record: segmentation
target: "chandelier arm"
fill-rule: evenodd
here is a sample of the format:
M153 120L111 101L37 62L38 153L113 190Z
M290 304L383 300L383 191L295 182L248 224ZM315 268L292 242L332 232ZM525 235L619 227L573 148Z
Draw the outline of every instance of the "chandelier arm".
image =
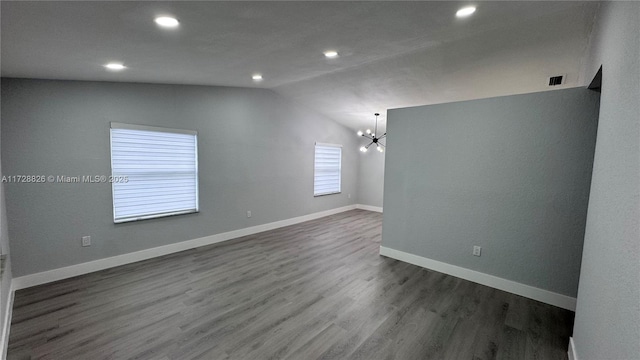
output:
M378 118L380 114L375 112L375 123L374 132L372 132L368 129L366 133L361 132L363 131L358 131L358 135L366 138L370 140L370 141L366 146L362 146L361 149L365 153L371 145L376 144L377 151L383 152L383 148L387 146L379 141L386 137L386 132L381 136L376 136L378 124Z

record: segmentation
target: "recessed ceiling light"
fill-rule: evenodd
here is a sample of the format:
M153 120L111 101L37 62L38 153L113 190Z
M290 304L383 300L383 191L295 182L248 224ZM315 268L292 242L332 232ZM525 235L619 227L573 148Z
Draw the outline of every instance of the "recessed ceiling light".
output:
M159 17L155 18L155 22L160 26L167 28L173 28L178 27L179 23L179 21L173 17L169 17L163 16L164 17Z
M466 17L471 15L476 11L476 7L472 6L468 6L470 7L465 7L460 9L456 12L456 16L459 17Z
M126 69L126 65L125 67L122 63L108 63L103 66L109 70L116 71L118 71Z
M262 81L263 79L262 75L258 74L254 74L252 77L253 80L256 81Z
M330 58L334 58L338 57L338 55L337 51L328 51L324 52L325 57Z

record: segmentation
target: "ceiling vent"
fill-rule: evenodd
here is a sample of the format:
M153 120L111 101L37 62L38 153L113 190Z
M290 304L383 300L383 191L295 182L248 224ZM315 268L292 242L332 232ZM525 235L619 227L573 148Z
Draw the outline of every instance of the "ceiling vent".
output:
M564 76L562 75L558 75L560 76L553 76L549 78L549 82L548 85L550 86L554 86L561 85L563 84Z

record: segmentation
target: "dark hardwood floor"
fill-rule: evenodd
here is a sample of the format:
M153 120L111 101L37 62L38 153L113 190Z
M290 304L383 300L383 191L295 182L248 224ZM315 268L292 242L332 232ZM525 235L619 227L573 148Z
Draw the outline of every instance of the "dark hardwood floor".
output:
M450 276L379 256L382 214L359 210L355 210L239 239L77 277L16 292L7 359L385 359L565 359L573 322L572 312Z

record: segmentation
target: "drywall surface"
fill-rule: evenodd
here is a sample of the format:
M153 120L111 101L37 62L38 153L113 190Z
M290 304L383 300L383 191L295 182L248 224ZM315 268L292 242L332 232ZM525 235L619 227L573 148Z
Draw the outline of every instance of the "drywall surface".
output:
M595 360L604 359L619 360L640 359L640 99L640 47L638 37L640 33L640 2L611 2L602 4L593 35L588 81L602 64L603 74L600 113L581 272L573 337L579 360Z
M55 176L110 175L110 155L109 132L110 122L150 125L198 131L200 213L119 224L113 224L111 186L107 183L84 183L6 184L6 197L14 276L19 276L290 218L353 204L357 177L357 137L345 127L286 101L272 91L257 89L121 83L8 79L2 78L2 157L5 175L53 175ZM314 145L315 141L343 144L342 194L313 197ZM80 247L82 235L91 235L92 247ZM252 218L245 217L247 210L252 212Z
M6 356L5 340L8 335L8 321L7 316L11 298L11 286L12 276L11 259L8 232L5 200L4 183L0 183L0 243L1 253L5 256L1 263L0 276L0 359ZM1 160L0 161L0 179L3 174ZM0 134L3 128L0 123Z
M577 290L597 123L598 94L581 88L569 89L462 102L389 110L387 124L387 146L384 189L383 246L573 297ZM472 256L473 245L482 246L482 257Z
M384 174L385 162L385 154L377 152L373 147L366 153L359 153L358 180L358 203L360 204L378 207L383 207ZM361 141L363 145L366 145L366 141Z

